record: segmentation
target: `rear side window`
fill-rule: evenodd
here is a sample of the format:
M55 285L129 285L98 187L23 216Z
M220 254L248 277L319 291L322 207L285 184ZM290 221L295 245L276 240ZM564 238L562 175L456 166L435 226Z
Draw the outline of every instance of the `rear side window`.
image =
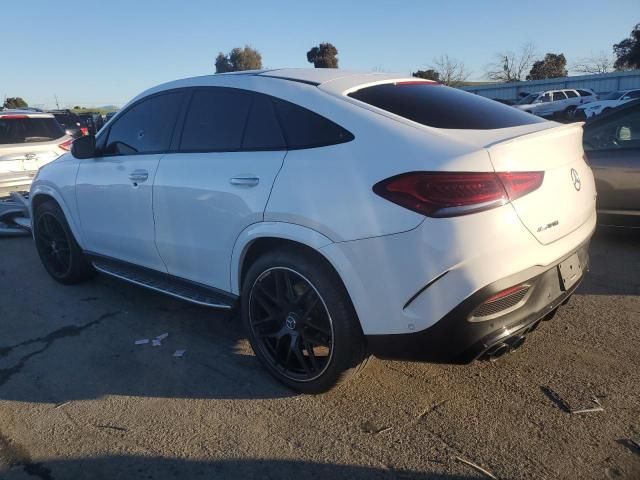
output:
M275 112L273 103L266 95L255 94L245 129L242 145L242 150L282 150L286 149L286 144L281 131Z
M347 142L353 140L354 136L349 132L335 123L307 109L286 101L278 100L274 99L274 103L280 123L282 127L288 149L300 149L318 147L338 144Z
M577 90L577 91L580 96L592 96L593 94L594 93L584 90L579 90L581 89Z
M125 112L116 119L109 132L105 150L106 155L125 155L145 153L157 153L167 151L171 141L171 137L182 97L181 93L176 92L151 97L141 101Z
M543 122L544 120L531 114L483 97L438 84L422 83L395 84L391 83L363 88L349 94L350 97L427 126L449 129L496 129Z
M180 149L182 151L236 151L241 149L243 133L252 101L252 95L235 90L220 88L211 88L204 90L197 90L193 94L184 124Z
M58 122L53 118L33 118L18 116L12 117L0 117L0 144L10 144L27 143L44 142L54 140L64 136L64 132Z
M567 97L572 98L576 98L578 96L576 92L572 90L566 90L565 92L567 96Z

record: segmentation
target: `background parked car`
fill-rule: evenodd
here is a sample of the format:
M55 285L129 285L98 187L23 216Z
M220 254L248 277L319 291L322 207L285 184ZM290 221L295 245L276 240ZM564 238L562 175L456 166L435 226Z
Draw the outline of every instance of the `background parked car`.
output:
M579 106L576 112L576 118L582 119L589 118L636 99L640 98L640 89L635 89L633 90L615 91L600 97L600 100L584 105Z
M53 110L49 112L53 115L65 132L66 134L76 138L80 137L86 134L86 133L82 131L82 122L80 118L75 114L69 110Z
M96 131L97 132L103 127L105 122L102 115L100 114L94 114L92 115Z
M78 114L81 124L81 129L85 135L92 134L90 135L95 135L97 131L94 120L93 115L88 113Z
M545 118L560 117L567 119L573 118L574 113L579 105L592 102L598 100L597 96L591 89L563 89L559 90L552 90L532 93L523 98L514 105L514 107Z
M38 169L43 165L55 159L70 149L72 138L66 135L52 114L18 110L5 110L0 112L0 197L12 191L27 190Z
M600 224L640 227L640 100L635 100L599 116L585 123L583 141L585 153L594 173L598 195L597 206Z
M109 121L117 112L118 111L114 111L112 112L108 112L105 116L105 123Z

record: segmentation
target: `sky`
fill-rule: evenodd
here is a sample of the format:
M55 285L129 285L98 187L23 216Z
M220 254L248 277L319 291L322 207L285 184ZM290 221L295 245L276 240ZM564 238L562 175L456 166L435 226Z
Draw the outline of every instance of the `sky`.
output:
M188 0L85 0L70 3L51 0L0 0L2 8L2 46L0 50L0 96L22 96L32 106L55 107L55 96L61 107L115 105L120 106L145 89L166 81L215 72L214 61L218 52L249 44L260 51L266 68L307 67L306 52L319 42L329 41L337 47L340 68L368 71L374 69L405 74L432 65L434 57L445 54L462 61L471 72L470 80L483 80L486 67L503 50L518 50L525 42L533 42L541 57L547 52L564 52L570 65L585 57L602 51L611 52L612 44L628 37L635 23L640 22L640 1L631 0L503 1L431 1L325 0L312 2L303 0L224 1Z

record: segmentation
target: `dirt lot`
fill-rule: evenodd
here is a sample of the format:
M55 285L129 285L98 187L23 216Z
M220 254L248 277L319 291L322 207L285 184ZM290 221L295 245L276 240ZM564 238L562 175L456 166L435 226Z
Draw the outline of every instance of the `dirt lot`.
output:
M274 479L285 478L422 478L467 479L485 476L459 459L475 463L501 479L640 478L640 421L640 234L599 232L592 245L592 269L588 279L555 319L539 327L520 350L493 363L452 366L374 360L354 382L321 396L297 396L275 382L262 370L232 318L102 277L81 286L65 287L52 282L41 267L29 238L0 239L0 477L12 480L210 478ZM605 411L571 415L563 410L563 401L574 407L593 407L594 395ZM168 332L162 346L134 345L134 341ZM171 356L178 349L187 349L182 359Z

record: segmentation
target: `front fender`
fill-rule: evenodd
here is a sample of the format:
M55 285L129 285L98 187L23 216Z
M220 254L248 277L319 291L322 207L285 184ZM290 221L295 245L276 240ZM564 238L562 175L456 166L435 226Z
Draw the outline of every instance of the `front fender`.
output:
M58 190L58 188L46 181L41 181L32 185L29 196L30 204L29 208L31 218L34 219L33 205L39 197L46 196L54 199L58 204L62 210L69 226L75 238L79 245L83 245L79 220L76 215L75 202L75 196L72 188L68 187L68 191L63 193Z
M258 239L263 238L273 238L292 241L305 245L318 251L323 247L333 243L329 238L314 230L306 227L295 224L282 222L260 222L249 225L242 231L236 240L231 257L230 276L231 293L238 295L240 294L240 287L241 267L247 252L251 244Z

